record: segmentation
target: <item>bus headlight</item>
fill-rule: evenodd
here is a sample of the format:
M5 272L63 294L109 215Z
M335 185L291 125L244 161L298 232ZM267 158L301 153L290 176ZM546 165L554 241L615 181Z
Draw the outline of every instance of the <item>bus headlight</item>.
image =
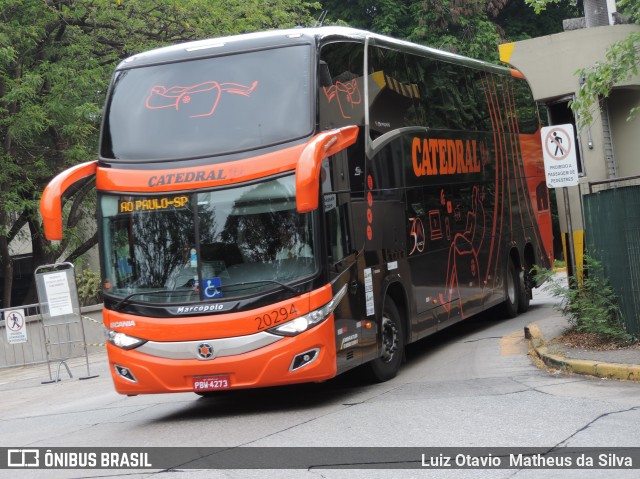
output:
M136 348L148 341L127 335L125 333L109 330L107 340L112 344L122 349L128 350Z
M331 301L320 308L292 320L282 325L269 330L270 333L286 336L295 336L319 324L328 318L338 305L346 293L347 289L346 283L331 300Z

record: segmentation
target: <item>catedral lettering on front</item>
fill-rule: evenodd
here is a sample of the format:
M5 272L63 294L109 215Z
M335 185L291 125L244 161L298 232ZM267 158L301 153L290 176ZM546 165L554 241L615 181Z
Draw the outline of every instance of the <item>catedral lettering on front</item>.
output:
M327 380L356 366L374 381L386 381L398 373L405 345L496 305L509 317L526 310L537 280L531 268L551 263L551 220L542 159L537 112L527 84L519 72L363 31L338 26L266 32L188 43L142 53L125 60L117 67L106 99L98 159L69 169L53 179L42 194L41 210L48 239L62 238L62 194L78 181L94 176L98 197L97 216L108 357L116 390L125 395L192 391L205 396L223 390Z

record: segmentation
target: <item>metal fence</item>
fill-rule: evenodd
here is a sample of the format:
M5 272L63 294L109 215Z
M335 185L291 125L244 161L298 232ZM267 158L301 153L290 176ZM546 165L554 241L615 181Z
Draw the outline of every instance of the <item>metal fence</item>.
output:
M627 331L637 337L640 336L640 176L588 183L590 194L584 195L585 239L587 253L601 261L606 275L619 299Z
M640 186L640 176L631 176L629 177L624 177L605 180L590 182L588 184L590 194L608 190L616 190L619 188L630 186Z
M0 309L0 331L2 338L0 341L0 370L9 367L34 365L47 362L46 352L43 347L45 342L44 337L44 333L40 316L40 304L31 304L22 306ZM19 308L24 310L26 315L25 327L28 340L22 343L12 344L5 340L7 326L3 316L6 311L14 310Z
M0 310L0 370L11 368L44 364L48 363L44 330L38 304L18 306ZM105 351L105 335L102 323L102 305L96 305L82 308L82 318L87 336L87 346L90 352ZM7 341L6 322L2 319L6 310L25 309L26 318L25 325L27 337L27 341L19 344L11 344Z

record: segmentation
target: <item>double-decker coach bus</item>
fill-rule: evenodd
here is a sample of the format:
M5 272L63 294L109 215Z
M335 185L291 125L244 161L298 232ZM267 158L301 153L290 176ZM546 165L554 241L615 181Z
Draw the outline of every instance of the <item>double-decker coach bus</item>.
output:
M536 279L531 266L549 267L552 249L549 198L544 176L537 111L526 81L516 71L360 30L337 26L256 33L181 44L134 55L117 66L106 100L98 160L73 167L54 178L42 194L41 207L46 237L54 240L62 237L62 195L73 184L94 175L98 198L97 211L108 357L116 390L124 395L192 391L206 396L218 390L323 381L359 365L375 382L394 378L401 364L405 345L500 303L509 317L527 309Z

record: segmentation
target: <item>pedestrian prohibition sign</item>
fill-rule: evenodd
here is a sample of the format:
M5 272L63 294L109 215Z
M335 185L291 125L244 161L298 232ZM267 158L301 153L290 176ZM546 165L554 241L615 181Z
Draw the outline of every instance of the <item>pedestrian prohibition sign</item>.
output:
M5 325L8 343L11 344L15 344L27 342L27 333L26 329L24 309L15 309L17 310L5 311L4 313Z
M578 185L578 176L577 159L574 138L574 129L572 124L566 124L541 128L541 134L546 180L548 188L552 188L572 186Z

